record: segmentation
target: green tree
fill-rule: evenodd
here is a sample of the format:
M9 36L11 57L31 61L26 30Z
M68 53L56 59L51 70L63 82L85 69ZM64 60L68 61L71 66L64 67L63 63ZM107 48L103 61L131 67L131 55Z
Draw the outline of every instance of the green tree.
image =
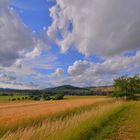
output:
M118 97L124 98L124 97L128 99L134 99L136 96L135 97L136 93L140 92L140 76L138 74L132 77L129 77L125 75L126 76L122 76L114 80L114 83L115 91L113 95L113 96Z

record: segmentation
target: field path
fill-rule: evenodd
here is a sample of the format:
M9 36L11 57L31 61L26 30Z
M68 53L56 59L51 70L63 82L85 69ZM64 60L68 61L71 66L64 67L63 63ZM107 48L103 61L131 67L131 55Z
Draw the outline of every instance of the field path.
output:
M105 140L140 140L140 101L137 101L133 103L130 109L126 112L125 113L121 118L119 121L118 125L114 127L110 133Z

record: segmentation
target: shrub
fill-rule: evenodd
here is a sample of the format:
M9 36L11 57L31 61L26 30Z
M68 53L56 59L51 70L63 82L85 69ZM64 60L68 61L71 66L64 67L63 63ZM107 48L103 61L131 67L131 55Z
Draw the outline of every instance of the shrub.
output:
M2 93L0 96L10 96L6 93Z
M33 97L35 96L31 95L30 94L29 99L33 99Z
M12 101L16 101L16 98L13 98Z
M43 94L43 99L46 100L50 100L51 99L49 95L47 94Z
M55 100L63 100L64 96L64 94L57 94L53 96L52 99Z
M20 98L17 98L17 100L20 100Z
M25 100L29 99L27 98L29 97L25 97Z
M40 100L40 97L39 96L35 96L31 99L36 100Z

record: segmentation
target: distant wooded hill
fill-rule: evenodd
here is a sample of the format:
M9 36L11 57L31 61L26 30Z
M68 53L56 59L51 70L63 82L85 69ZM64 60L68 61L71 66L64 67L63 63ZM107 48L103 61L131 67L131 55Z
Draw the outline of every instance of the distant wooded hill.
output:
M17 94L21 94L19 93L26 94L38 94L47 93L51 95L59 93L63 93L65 95L105 95L111 93L113 90L113 86L108 86L92 87L82 87L84 88L68 85L65 85L56 87L50 88L48 88L40 90L20 90L10 89L6 89L0 88L1 95L3 93L12 94L10 93Z

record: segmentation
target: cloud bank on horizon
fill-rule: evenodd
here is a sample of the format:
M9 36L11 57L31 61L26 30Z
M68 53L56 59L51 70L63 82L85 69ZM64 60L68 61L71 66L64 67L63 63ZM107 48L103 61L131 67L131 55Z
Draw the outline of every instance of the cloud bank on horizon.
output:
M64 84L69 84L79 86L87 86L108 85L112 84L113 78L124 74L133 75L140 72L140 15L139 17L140 9L140 0L128 0L124 1L120 0L103 0L105 1L97 0L63 0L49 1L41 0L38 4L33 0L29 2L14 0L13 1L7 0L1 0L0 3L0 87L21 88L40 88L56 86ZM35 22L34 18L40 13L41 20ZM27 16L31 11L32 13L31 17ZM34 2L34 7L29 5ZM47 7L42 7L44 2Z

